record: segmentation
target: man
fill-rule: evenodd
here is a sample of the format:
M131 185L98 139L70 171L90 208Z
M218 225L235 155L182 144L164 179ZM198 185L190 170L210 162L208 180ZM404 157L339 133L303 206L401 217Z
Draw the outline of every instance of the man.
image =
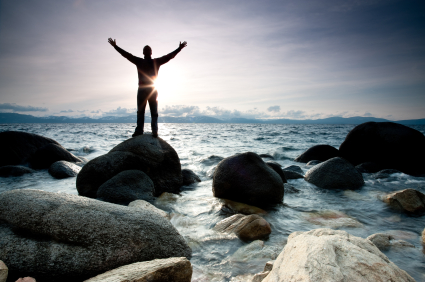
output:
M148 45L143 48L144 59L134 56L117 46L115 39L109 38L108 41L120 54L131 62L136 65L138 73L139 85L137 96L137 105L138 109L137 114L137 126L133 135L133 137L143 134L145 109L147 102L149 102L149 106L151 113L151 120L152 136L156 138L158 135L158 105L157 98L158 94L154 86L154 82L158 74L160 66L166 63L175 57L181 50L187 46L187 42L180 43L178 48L171 53L162 57L154 59L151 58L152 50Z

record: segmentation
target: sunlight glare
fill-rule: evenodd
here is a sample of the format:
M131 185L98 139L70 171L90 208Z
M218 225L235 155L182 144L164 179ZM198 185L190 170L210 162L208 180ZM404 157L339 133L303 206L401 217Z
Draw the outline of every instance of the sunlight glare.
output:
M158 100L165 101L170 100L174 100L176 95L178 95L179 89L181 85L182 79L179 70L175 68L167 66L167 68L161 69L157 78L154 83L155 87L158 91Z

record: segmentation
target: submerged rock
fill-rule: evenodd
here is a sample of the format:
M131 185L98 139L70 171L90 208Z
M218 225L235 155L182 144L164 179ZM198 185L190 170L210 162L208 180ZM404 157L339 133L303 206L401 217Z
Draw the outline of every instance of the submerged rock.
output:
M330 189L355 189L359 188L364 185L364 181L361 173L358 172L353 165L352 165L347 161L341 158L337 157L326 161L320 164L315 166L308 171L305 176L305 180L321 188Z
M373 162L383 167L387 168L396 169L405 173L415 175L425 173L425 166L418 165L425 159L425 136L419 131L403 125L391 122L367 122L357 126L349 132L339 149L341 156L349 161L354 165L357 165L366 162Z
M0 194L0 256L9 268L9 273L32 276L42 281L81 281L122 265L159 258L176 257L191 257L191 251L186 242L169 221L152 211L135 209L78 196L61 193L51 193L38 190L23 189L4 192Z
M415 280L406 272L398 267L393 263L369 240L354 236L342 230L322 229L316 229L306 232L294 232L289 236L287 244L276 260L272 269L263 282L286 281L363 281L367 282L386 281L401 281L414 282Z
M267 165L271 168L279 175L282 180L283 183L287 183L287 182L284 171L282 170L281 165L278 165L273 162L266 162Z
M276 259L277 255L283 248L279 246L274 247L265 245L263 241L259 240L255 240L247 245L240 247L235 253L231 255L230 260L238 262L249 262L254 260L263 259Z
M304 152L293 161L304 163L307 163L313 160L324 161L339 156L339 150L329 145L315 145Z
M201 164L208 166L216 164L223 160L224 158L220 156L212 155L208 157L201 160L200 161Z
M286 193L290 194L299 193L300 191L300 190L287 183L284 183L284 190L286 195Z
M401 173L400 171L392 169L385 169L383 170L382 170L373 175L374 178L377 179L389 178L392 175L390 174Z
M381 166L375 163L371 162L365 162L356 166L356 169L361 173L375 173L381 170L382 168Z
M186 169L182 169L183 185L189 185L197 182L201 182L201 180L192 170Z
M407 242L403 240L396 240L392 235L383 233L378 233L370 235L366 238L376 245L376 247L382 251L387 249L391 247L415 247L414 245Z
M5 165L7 166L0 167L0 177L12 177L21 176L25 174L32 173L35 171L25 166Z
M60 145L56 144L48 144L38 149L38 150L33 154L29 160L31 167L37 169L43 169L48 168L54 163L58 161L64 161L76 163L77 162L82 162L79 158L75 156Z
M216 224L213 230L226 233L234 233L242 240L248 240L250 241L265 238L271 233L271 229L270 225L266 220L261 217L257 215L251 215L245 216L241 214L236 214L221 221Z
M258 155L262 158L266 158L274 160L274 157L272 155L268 154L260 154Z
M303 175L304 173L301 167L295 165L291 165L282 169L285 171L290 171Z
M305 219L311 223L332 228L349 227L362 227L363 225L362 223L340 211L326 210L322 211L309 213L304 214Z
M246 204L225 199L219 199L222 201L224 210L229 210L233 213L240 213L246 215L254 214L263 215L268 213L264 210L260 208Z
M414 189L405 189L403 190L397 191L384 196L383 201L388 204L392 207L396 209L404 211L410 213L416 213L420 214L425 212L425 195L422 193Z
M313 160L311 161L310 161L305 165L310 166L314 166L321 163L323 162L318 160Z
M178 258L157 259L150 261L138 262L120 267L109 271L87 280L84 282L127 282L131 281L144 282L157 281L190 282L192 277L192 267L190 261L183 257Z
M279 203L283 201L284 190L282 178L272 169L256 154L251 152L239 154L227 158L218 164L217 168L214 174L212 191L215 197L228 199L257 206L263 206L269 204Z
M143 200L136 200L131 202L130 202L128 206L129 208L145 210L150 210L150 211L158 213L158 214L167 219L170 217L168 213Z
M6 265L5 265L3 261L0 260L0 282L6 282L8 275L8 269Z
M48 171L50 175L54 177L55 178L60 179L72 177L76 177L81 169L81 167L75 164L65 161L57 161L50 166Z
M153 201L154 185L151 179L143 172L139 170L127 170L119 173L104 183L98 188L97 193L97 198L104 201L118 204L127 205L131 202L136 200L140 200Z

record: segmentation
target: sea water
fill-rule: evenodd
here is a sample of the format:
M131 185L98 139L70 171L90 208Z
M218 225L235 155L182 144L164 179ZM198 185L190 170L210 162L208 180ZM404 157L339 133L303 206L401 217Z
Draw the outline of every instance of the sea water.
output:
M332 191L321 189L301 179L287 181L301 192L285 195L283 203L267 210L267 214L262 216L271 224L272 232L266 241L243 242L234 235L215 232L211 228L219 221L231 215L228 210L222 208L222 201L212 196L212 181L206 173L218 163L204 160L212 155L226 157L239 153L250 151L259 154L269 154L284 167L291 165L299 165L305 173L310 167L292 160L313 145L327 144L338 148L354 125L283 125L261 124L160 124L159 136L170 144L178 153L182 167L193 170L203 181L182 188L180 195L170 195L158 198L155 205L171 214L171 222L186 240L192 249L193 281L248 281L254 274L262 271L266 262L276 258L285 245L289 234L295 231L306 231L318 228L329 227L346 231L354 235L365 238L374 233L387 233L413 244L414 248L394 248L384 252L396 265L405 270L418 281L425 281L425 252L421 242L420 235L425 226L425 216L412 216L395 211L380 200L381 195L409 187L425 193L425 178L410 176L402 173L392 174L389 178L375 179L372 174L363 174L365 185L357 191L343 190ZM34 133L54 139L74 154L90 160L106 153L118 144L131 137L134 130L134 124L2 124L0 131L14 130ZM78 194L75 186L76 178L57 180L50 176L45 169L32 174L19 177L0 178L0 193L8 190L29 188L61 193ZM411 126L424 134L425 126Z

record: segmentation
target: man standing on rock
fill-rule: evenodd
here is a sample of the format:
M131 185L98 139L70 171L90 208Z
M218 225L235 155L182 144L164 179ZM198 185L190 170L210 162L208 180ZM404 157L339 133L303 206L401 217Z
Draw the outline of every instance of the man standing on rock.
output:
M151 119L152 137L158 137L158 104L157 99L158 93L154 86L154 82L158 74L160 66L166 63L175 57L181 50L187 46L187 42L180 43L177 49L169 54L159 58L153 59L151 58L152 50L147 44L143 49L144 59L134 56L117 46L115 39L109 38L108 41L120 54L131 62L136 65L138 72L139 86L137 96L137 105L138 109L137 114L137 126L133 135L133 137L143 134L145 109L147 102L149 102L149 106L151 113Z

